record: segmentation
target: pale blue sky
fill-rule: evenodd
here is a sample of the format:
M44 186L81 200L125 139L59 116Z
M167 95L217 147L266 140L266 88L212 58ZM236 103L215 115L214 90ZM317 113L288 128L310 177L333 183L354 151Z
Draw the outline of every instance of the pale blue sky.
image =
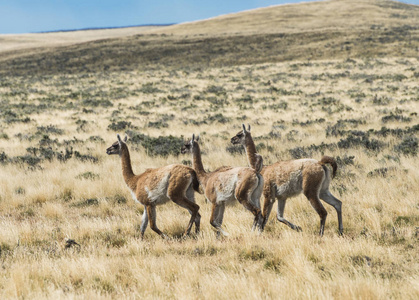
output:
M128 26L150 24L161 24L178 23L204 19L220 15L261 7L286 3L292 3L303 2L299 0L197 0L179 0L173 1L163 0L46 0L0 0L0 34L9 33L21 33L92 28ZM407 0L402 2L419 5L419 0Z

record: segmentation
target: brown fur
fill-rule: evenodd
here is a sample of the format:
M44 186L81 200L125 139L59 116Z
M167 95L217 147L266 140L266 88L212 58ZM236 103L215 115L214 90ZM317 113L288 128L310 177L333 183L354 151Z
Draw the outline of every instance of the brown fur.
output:
M320 201L321 199L333 206L336 210L338 215L339 229L339 233L342 234L343 230L341 211L342 203L329 192L329 185L331 180L329 172L325 164L330 164L333 169L333 177L336 175L337 165L334 158L324 155L320 161L312 159L304 159L285 161L280 161L272 165L263 167L261 174L264 178L264 187L263 191L264 199L262 203L262 215L264 219L263 226L265 226L268 219L274 203L278 198L278 206L277 219L295 230L300 231L300 227L293 224L285 219L283 215L287 198L293 197L303 192L320 217L320 235L323 235L325 222L327 216L327 212ZM258 167L255 163L256 152L256 148L250 133L250 125L247 131L243 124L243 129L230 140L234 144L240 144L245 147L249 163L254 168Z
M143 237L147 224L149 218L151 228L164 238L165 236L158 228L156 224L156 205L164 204L170 200L187 209L191 214L191 218L184 234L189 234L193 224L195 222L196 232L199 232L200 222L199 206L194 203L193 190L199 191L199 184L197 176L195 172L192 168L182 165L170 165L153 169L148 169L137 176L133 173L129 151L125 141L127 140L122 141L118 134L118 141L107 149L107 154L118 154L121 158L123 177L125 182L137 201L144 205L145 209L143 215L141 230L141 236Z
M221 233L227 234L221 228L225 206L225 203L235 198L247 209L254 215L253 229L257 226L261 229L261 223L262 219L259 200L261 195L263 184L263 178L259 175L253 169L240 167L236 168L228 167L221 167L212 172L206 172L203 167L200 149L198 142L193 137L192 140L187 142L182 148L182 153L192 153L193 159L193 165L200 183L203 187L205 196L213 205L210 221L211 225L217 229L218 234Z
M323 156L319 163L323 165L328 164L330 164L332 166L333 172L332 178L334 178L336 176L337 168L337 164L335 159L331 157L327 156Z

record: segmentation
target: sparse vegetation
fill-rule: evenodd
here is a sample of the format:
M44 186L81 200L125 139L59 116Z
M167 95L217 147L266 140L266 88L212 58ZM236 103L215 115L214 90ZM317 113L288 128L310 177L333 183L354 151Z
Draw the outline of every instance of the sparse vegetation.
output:
M0 275L0 299L29 298L228 298L257 299L264 298L415 299L419 297L418 279L419 215L418 104L417 7L379 0L377 14L389 8L390 18L349 30L338 21L336 31L303 33L293 26L293 33L270 33L209 37L197 23L196 34L138 35L126 38L127 44L121 45L120 40L106 40L65 47L41 54L35 50L12 53L0 52ZM173 205L158 206L159 225L172 239L165 242L148 229L142 241L139 226L143 208L134 202L122 179L119 160L105 154L106 145L116 141L116 133L127 134L133 167L137 174L151 168L176 163L191 165L190 157L178 155L184 139L200 133L205 164L210 171L224 165L243 166L247 164L242 147L231 146L229 139L241 129L241 123L251 124L255 144L266 165L282 160L330 155L338 159L338 174L329 187L343 202L344 237L338 237L334 208L324 205L329 213L324 238L318 238L318 218L303 195L287 201L286 215L304 229L297 233L276 222L274 211L262 235L250 233L248 212L236 206L228 207L228 237L217 239L209 224L210 206L201 194L195 193L202 217L200 235L184 239L178 238L184 227L184 218L175 217L188 212ZM326 1L319 4L306 4L307 19L317 7L335 1ZM65 240L74 239L80 246L67 247ZM337 0L342 10L349 4ZM250 31L243 22L243 34Z

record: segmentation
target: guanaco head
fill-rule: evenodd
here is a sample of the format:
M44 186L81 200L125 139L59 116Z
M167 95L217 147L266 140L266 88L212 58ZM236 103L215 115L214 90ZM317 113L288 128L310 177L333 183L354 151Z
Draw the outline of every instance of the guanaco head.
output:
M194 146L194 144L198 142L199 140L199 136L195 138L195 136L193 133L192 138L192 139L185 142L181 149L181 153L183 154L188 153L192 153Z
M245 138L250 135L250 132L251 128L249 124L247 131L246 128L244 124L242 124L242 128L244 128L238 132L235 136L231 138L231 143L234 145L239 145L237 144L245 145Z
M106 153L109 155L113 155L117 154L120 155L121 153L121 149L123 145L127 145L125 144L128 138L129 137L125 136L124 140L121 139L119 134L117 134L118 141L114 142L108 149L107 147Z

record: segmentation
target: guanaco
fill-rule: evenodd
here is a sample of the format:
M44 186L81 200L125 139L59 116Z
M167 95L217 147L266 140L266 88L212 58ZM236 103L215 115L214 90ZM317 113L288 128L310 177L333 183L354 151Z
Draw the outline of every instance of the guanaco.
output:
M164 204L171 200L180 206L187 209L191 215L190 221L184 234L187 235L190 233L193 223L195 223L195 229L197 234L200 229L200 221L199 206L195 203L194 196L194 190L199 192L199 184L196 173L192 168L178 164L174 164L158 168L148 169L140 175L134 175L132 168L129 150L126 144L127 140L127 135L122 141L118 133L117 141L105 151L109 155L118 155L121 157L123 178L125 182L130 190L134 200L144 205L144 211L142 216L141 231L141 237L143 238L149 220L151 229L164 238L167 236L159 230L156 224L156 206Z
M327 212L320 201L321 199L330 205L334 207L337 213L339 226L339 234L343 235L342 214L342 202L332 195L328 188L332 178L336 176L337 166L334 158L324 155L320 161L313 159L301 159L285 161L280 161L268 166L263 166L260 172L264 179L264 186L263 191L264 199L262 207L262 212L263 220L262 227L264 228L271 212L275 199L278 199L277 219L294 230L301 231L301 227L293 224L284 218L284 211L287 198L298 196L302 191L320 217L320 236L323 236ZM250 166L255 169L260 169L260 164L253 139L250 132L250 124L247 130L243 123L242 128L231 140L231 144L240 144L244 146ZM330 164L333 170L332 177L329 170L325 165Z

